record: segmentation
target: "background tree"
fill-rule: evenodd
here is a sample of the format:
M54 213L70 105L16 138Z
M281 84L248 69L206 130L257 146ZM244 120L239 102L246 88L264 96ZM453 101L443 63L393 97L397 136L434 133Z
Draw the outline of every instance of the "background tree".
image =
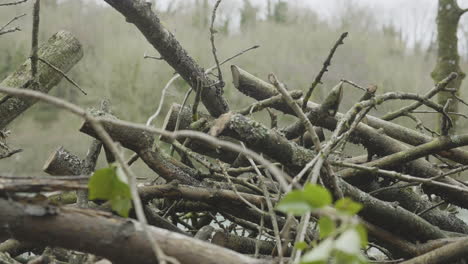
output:
M459 78L451 84L450 88L452 88L456 91L444 91L438 94L438 104L445 105L450 98L451 100L448 106L448 111L453 112L458 112L459 99L462 82L466 75L462 70L460 66L460 58L458 50L458 35L459 22L462 15L468 11L467 9L461 9L456 0L439 0L438 4L437 15L437 62L435 67L431 74L433 80L437 83L450 73L455 72L459 74ZM456 121L459 117L456 115L450 115ZM456 127L453 128L452 133L456 131ZM442 124L443 120L441 119L440 123Z

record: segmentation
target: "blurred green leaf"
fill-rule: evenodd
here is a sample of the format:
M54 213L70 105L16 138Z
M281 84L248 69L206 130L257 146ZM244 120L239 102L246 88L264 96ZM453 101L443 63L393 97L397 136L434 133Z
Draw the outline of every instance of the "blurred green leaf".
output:
M360 254L360 244L361 246L360 236L358 232L353 228L352 228L343 232L335 241L335 249L351 255Z
M363 264L367 263L366 259L365 258L361 253L357 254L348 254L344 252L340 251L336 251L334 255L334 262L332 263L339 264Z
M335 223L333 220L328 217L324 216L325 217L321 217L318 222L320 234L320 239L327 237L332 233L334 232L336 228Z
M300 242L295 243L294 247L297 249L302 250L304 250L308 248L309 246L306 242L302 241Z
M367 231L363 225L359 224L355 227L355 228L358 233L360 237L361 247L363 248L367 246L368 242L368 236Z
M131 199L130 199L123 197L117 196L119 197L114 197L111 201L111 206L113 211L117 212L120 216L124 217L128 217L129 212L132 207Z
M354 202L352 199L348 198L343 198L335 202L335 207L338 211L349 214L350 215L354 215L358 213L363 207L360 203Z
M98 170L94 173L90 179L88 184L89 192L89 200L99 199L103 199L107 200L111 198L112 194L112 182L115 175L115 167L111 166L111 167Z
M97 199L110 200L112 209L120 215L124 217L128 217L128 213L132 206L131 200L132 200L130 188L126 181L126 178L122 171L115 165L111 165L110 167L98 170L92 175L88 184L89 194L89 200Z
M306 197L307 201L311 207L316 208L321 208L325 206L330 205L332 202L332 197L329 191L325 188L319 185L311 184L307 184L304 188L304 196Z
M288 193L278 204L276 208L281 211L286 213L290 213L296 215L302 215L305 213L310 212L312 208L309 205L306 200L302 191L296 190Z
M320 243L319 245L315 247L304 255L301 260L301 264L317 264L326 263L330 256L334 248L333 245L333 239L329 238Z

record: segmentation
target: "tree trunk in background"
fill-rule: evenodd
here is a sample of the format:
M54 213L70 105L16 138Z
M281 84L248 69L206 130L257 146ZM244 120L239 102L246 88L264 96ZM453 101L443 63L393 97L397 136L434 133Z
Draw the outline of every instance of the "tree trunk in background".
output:
M457 96L459 93L462 81L466 74L460 70L459 60L457 30L460 17L467 11L461 9L458 5L456 0L439 0L437 19L437 38L438 52L437 63L431 75L431 76L436 83L440 81L452 72L457 72L460 76L452 82L450 88L454 88L457 89ZM440 92L438 96L438 103L444 106L449 98L452 98L452 102L447 110L450 112L458 112L458 102L450 92ZM454 128L451 129L451 134L456 131L456 122L457 116L450 115L454 122ZM441 122L439 122L439 131Z

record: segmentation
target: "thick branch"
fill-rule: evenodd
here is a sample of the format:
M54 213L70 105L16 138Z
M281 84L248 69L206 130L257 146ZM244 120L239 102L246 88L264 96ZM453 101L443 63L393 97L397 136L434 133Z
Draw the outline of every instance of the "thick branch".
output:
M376 134L379 140L385 135L414 146L429 142L433 140L433 138L422 134L418 132L393 123L382 120L367 114L365 123L368 125L362 124L358 125L359 132L357 133L360 138L373 138ZM231 68L235 87L244 94L257 100L265 100L278 94L274 86L264 81L233 65ZM320 112L320 106L309 101L307 110L309 111L308 116L314 124L334 131L334 129L338 119L342 118L343 114L337 113L336 118L327 116L323 117ZM453 150L440 152L438 154L459 163L468 165L468 152L460 150L454 149ZM299 137L303 133L305 129L300 119L295 124L291 125L286 129L283 132L288 139ZM280 103L269 106L294 116L294 111L288 107L286 103ZM383 129L383 136L381 132L377 133L373 130L369 129L369 126L375 129ZM377 150L384 151L385 149L380 145L376 146ZM372 147L373 143L366 145ZM390 153L381 153L385 155Z
M83 54L82 48L80 43L71 33L64 31L60 31L52 36L48 41L39 48L38 52L38 56L53 64L63 72L67 72L82 58ZM37 71L37 86L30 81L30 70L31 64L29 59L27 61L0 83L1 87L20 87L26 89L32 89L47 93L62 79L62 75L57 72L46 65L39 64ZM0 129L4 128L19 115L38 101L32 98L21 98L5 95L0 100Z
M203 88L202 95L202 101L212 116L216 117L228 111L229 109L226 101L222 96L222 89L216 85L213 85L214 81L209 79L204 73L203 69L189 56L186 50L182 47L173 34L168 31L161 23L158 17L151 8L151 3L141 0L104 0L110 5L125 16L127 22L134 24L159 53L167 63L171 65L184 79L194 90L198 90L197 83L199 79L202 83Z
M131 221L100 214L90 210L81 209L63 208L56 210L56 214L50 214L41 216L28 214L29 205L25 205L11 201L0 200L0 223L2 233L20 240L44 246L54 246L86 252L105 257L116 263L155 263L155 256L139 223ZM223 248L179 234L158 228L152 227L149 234L155 239L165 253L176 258L182 263L219 263L220 258L225 263L269 263L265 261L253 259Z

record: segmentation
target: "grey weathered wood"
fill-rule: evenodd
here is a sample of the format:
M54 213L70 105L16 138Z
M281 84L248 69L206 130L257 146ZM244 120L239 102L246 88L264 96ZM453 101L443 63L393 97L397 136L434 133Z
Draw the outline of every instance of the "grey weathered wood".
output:
M82 46L78 40L70 33L66 31L59 31L53 35L50 39L39 48L38 52L38 56L56 67L66 74L83 56ZM31 67L30 58L24 63L19 68L0 83L1 87L8 87L30 89L34 89L42 92L47 93L61 81L62 75L47 65L40 62L38 65L37 82L31 82ZM30 98L21 98L5 95L0 98L0 129L4 128L18 116L34 104L38 100Z

